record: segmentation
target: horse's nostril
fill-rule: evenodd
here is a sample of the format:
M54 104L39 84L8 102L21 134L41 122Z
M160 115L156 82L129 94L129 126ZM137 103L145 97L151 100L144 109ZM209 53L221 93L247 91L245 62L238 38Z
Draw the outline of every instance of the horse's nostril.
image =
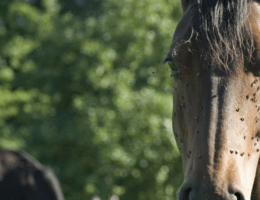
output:
M193 182L188 182L183 185L179 190L178 195L178 199L181 200L191 200L200 199L205 200L205 199L209 200L213 199L218 200L216 199L223 200L244 200L246 199L241 190L236 187L227 188L229 189L227 191L226 188L223 188L222 194L216 193L214 189L213 190L211 189L215 187L211 187L214 185L197 185L195 181L191 181Z
M229 191L230 193L233 197L232 199L239 200L245 200L246 199L242 192L237 188L233 188L231 189L230 187Z
M239 192L236 192L234 195L236 196L236 200L245 200L245 198L243 194Z
M181 200L189 200L191 199L190 194L191 196L191 191L194 191L192 185L191 187L191 183L190 182L186 182L183 186L179 188L178 195L178 199Z
M186 188L188 189L183 190L182 199L185 200L189 200L190 199L189 195L190 197L190 193L192 189L190 188Z

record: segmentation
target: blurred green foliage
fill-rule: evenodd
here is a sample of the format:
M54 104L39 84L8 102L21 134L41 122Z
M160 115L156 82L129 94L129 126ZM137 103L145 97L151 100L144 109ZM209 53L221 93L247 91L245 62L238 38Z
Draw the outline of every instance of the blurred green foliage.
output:
M176 192L183 178L180 156L172 133L171 120L173 85L168 67L161 64L170 46L173 32L181 15L180 2L176 0L105 0L77 0L73 1L55 0L1 0L0 27L0 147L7 149L24 149L43 163L52 167L60 181L67 200L106 199L117 200L116 196L124 200L169 200L176 199Z

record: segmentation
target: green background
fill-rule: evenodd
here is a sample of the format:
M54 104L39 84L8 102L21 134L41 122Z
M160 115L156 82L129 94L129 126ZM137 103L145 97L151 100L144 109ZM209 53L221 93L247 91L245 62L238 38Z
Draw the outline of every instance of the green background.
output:
M171 113L172 109L173 81L170 76L170 68L162 63L171 44L172 36L182 13L179 0L69 0L0 0L0 7L0 148L15 150L25 150L45 165L52 167L60 181L66 200L102 199L102 200L176 200L176 192L183 179L181 160L172 131Z

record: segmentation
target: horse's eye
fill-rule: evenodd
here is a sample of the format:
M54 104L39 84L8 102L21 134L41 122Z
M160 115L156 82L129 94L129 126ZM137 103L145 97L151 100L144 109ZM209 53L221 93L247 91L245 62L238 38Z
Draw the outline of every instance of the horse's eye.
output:
M175 63L171 61L169 61L168 64L171 70L175 71L179 71L179 70Z
M175 76L179 74L180 74L180 68L176 60L173 59L169 57L167 57L164 62L164 63L167 62L171 70L171 76Z
M172 62L168 62L168 64L171 70L171 76L173 76L171 77L176 76L180 74L180 68L177 62L178 61L173 60Z

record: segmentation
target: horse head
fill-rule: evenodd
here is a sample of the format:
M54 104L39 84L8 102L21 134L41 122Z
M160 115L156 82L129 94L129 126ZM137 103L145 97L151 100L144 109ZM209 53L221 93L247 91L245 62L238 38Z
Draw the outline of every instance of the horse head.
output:
M169 63L174 81L173 114L173 129L182 158L183 169L185 176L183 183L179 189L177 197L181 200L206 199L210 200L217 199L243 200L260 199L260 168L258 164L260 152L260 56L260 48L260 2L245 0L182 0L183 15L176 28L171 46L165 61Z

